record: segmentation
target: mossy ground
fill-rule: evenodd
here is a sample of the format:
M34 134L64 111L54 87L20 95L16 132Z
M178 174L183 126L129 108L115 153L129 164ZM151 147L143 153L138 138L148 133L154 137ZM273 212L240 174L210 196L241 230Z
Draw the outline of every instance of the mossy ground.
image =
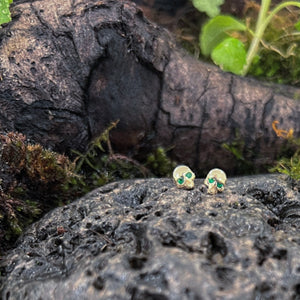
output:
M29 143L24 135L12 132L0 136L0 219L0 254L13 245L17 238L27 226L55 207L69 203L93 189L109 182L124 179L141 177L170 176L176 164L169 158L165 149L158 147L141 162L135 160L122 154L114 153L109 138L109 132L117 125L116 121L110 125L100 136L91 142L85 153L75 152L76 157L73 162L67 156L45 149L39 144Z

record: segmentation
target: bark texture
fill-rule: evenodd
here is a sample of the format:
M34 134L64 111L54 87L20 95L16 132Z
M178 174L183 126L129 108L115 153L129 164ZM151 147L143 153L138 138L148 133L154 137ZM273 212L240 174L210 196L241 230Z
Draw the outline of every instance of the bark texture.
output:
M277 119L283 129L293 128L295 136L300 135L300 102L293 99L300 96L300 91L291 87L269 86L248 78L241 78L221 71L217 68L196 60L182 50L168 31L146 20L134 3L125 1L69 0L17 1L12 7L13 21L0 30L0 72L1 76L0 93L0 124L2 131L13 130L19 131L36 141L61 152L68 152L72 149L84 149L89 141L103 131L111 121L120 120L118 127L112 133L112 141L116 150L127 153L147 152L150 148L159 145L172 148L171 155L180 162L188 164L195 169L205 171L216 166L226 169L228 173L240 173L240 162L233 155L222 148L222 144L238 143L245 160L250 161L258 170L273 162L278 155L286 141L278 138L272 130L272 122Z

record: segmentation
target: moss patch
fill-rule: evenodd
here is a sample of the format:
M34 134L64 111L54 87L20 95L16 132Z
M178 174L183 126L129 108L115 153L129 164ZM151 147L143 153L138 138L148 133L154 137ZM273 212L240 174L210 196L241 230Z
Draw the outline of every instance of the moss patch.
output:
M273 129L278 137L281 138L287 139L289 145L288 149L293 151L292 156L288 157L282 157L279 159L274 167L270 169L270 172L278 172L287 175L293 186L299 190L300 184L300 138L294 138L293 133L293 129L285 130L277 128L278 121L274 121L272 125L273 125Z
M114 122L98 137L90 143L86 152L82 153L74 151L76 157L73 162L67 156L45 149L39 144L30 143L23 134L11 132L0 137L0 253L10 248L18 237L28 225L40 218L43 214L60 205L66 204L76 199L95 188L115 180L143 177L169 176L176 164L169 159L166 151L160 147L154 150L144 161L140 162L130 157L114 152L109 139L109 132L116 127L118 122Z
M66 192L65 188L72 178L78 177L74 172L75 168L75 164L69 160L66 156L44 149L41 145L29 143L24 135L11 132L4 135L0 135L0 143L1 147L0 154L0 221L0 251L13 243L26 227L48 210L59 205L59 204L68 202L70 194Z

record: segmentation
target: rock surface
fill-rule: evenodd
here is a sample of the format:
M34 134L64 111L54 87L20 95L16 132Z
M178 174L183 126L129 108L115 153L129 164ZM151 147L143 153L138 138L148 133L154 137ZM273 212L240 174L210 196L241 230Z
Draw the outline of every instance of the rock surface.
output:
M196 189L189 191L177 189L171 179L152 179L117 182L101 187L82 198L66 206L58 208L44 216L40 221L32 225L19 241L17 248L1 261L3 280L2 295L3 299L157 299L300 299L300 195L277 175L260 175L262 176L229 178L225 192L214 196L207 194L202 180L196 180Z
M288 130L292 128L296 137L300 135L300 102L293 99L300 96L300 89L263 84L252 79L238 77L195 59L181 49L168 31L148 21L134 3L125 1L100 0L20 0L12 4L13 20L0 29L0 131L20 131L31 139L55 150L68 153L71 149L84 150L91 139L96 137L113 121L120 120L117 129L112 132L111 139L116 151L127 154L141 151L145 156L154 147L161 146L172 149L171 153L174 159L204 172L217 165L233 174L241 173L240 161L222 147L223 143L238 145L240 155L259 171L277 158L286 141L277 137L272 128L272 121L278 120L282 129Z

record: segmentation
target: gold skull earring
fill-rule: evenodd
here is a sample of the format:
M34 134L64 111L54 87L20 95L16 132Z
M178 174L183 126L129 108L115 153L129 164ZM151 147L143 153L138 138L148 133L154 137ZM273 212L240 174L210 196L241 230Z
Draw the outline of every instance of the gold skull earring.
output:
M180 165L176 167L173 172L173 178L177 188L186 189L193 189L194 187L194 183L195 175L189 167L184 165Z
M212 194L217 194L218 192L222 192L224 191L227 179L227 177L224 171L220 169L216 168L214 169L213 169L209 172L204 181L204 183L208 188L207 193Z

